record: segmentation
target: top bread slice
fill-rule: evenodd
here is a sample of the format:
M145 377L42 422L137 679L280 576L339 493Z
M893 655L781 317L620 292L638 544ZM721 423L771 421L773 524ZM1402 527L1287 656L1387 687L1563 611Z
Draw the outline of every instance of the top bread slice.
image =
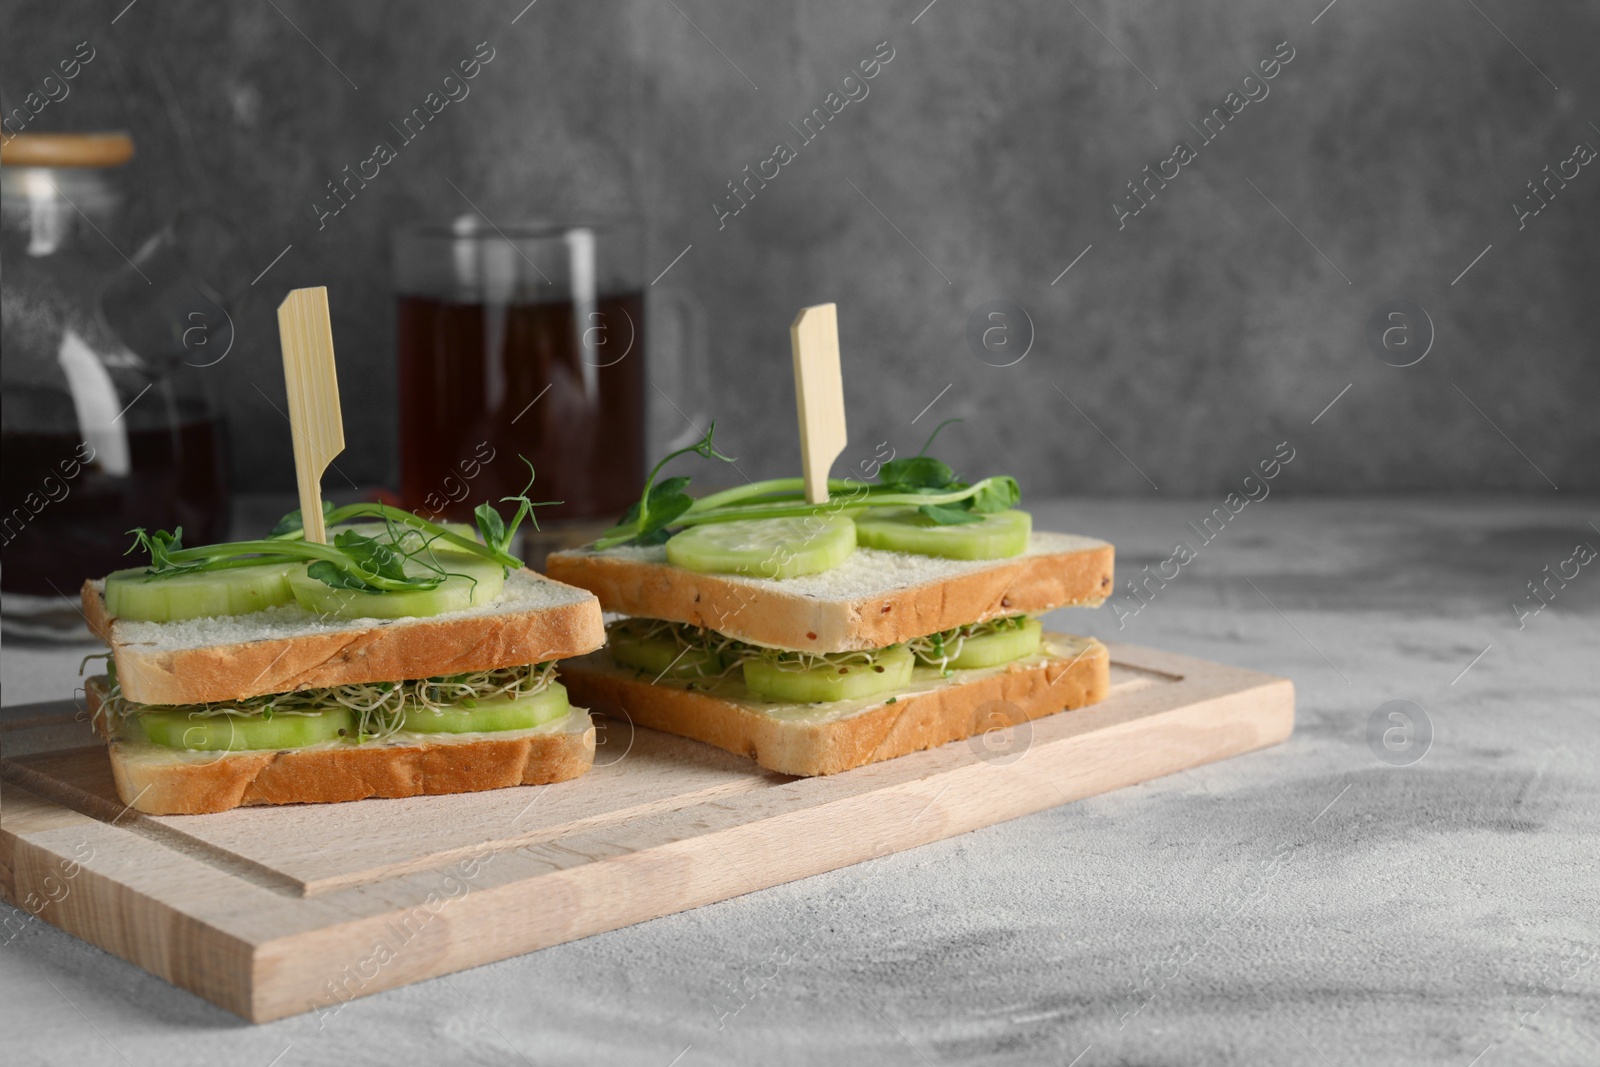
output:
M584 549L553 553L545 566L550 577L593 591L606 611L691 624L757 645L820 653L874 649L963 625L1011 615L1040 613L1065 606L1098 606L1113 589L1114 548L1110 543L1071 534L1035 533L1023 555L1001 560L959 561L860 547L837 568L788 580L695 572L667 563L664 546L625 546L599 551Z
M585 654L605 644L603 615L595 595L523 569L509 574L503 592L493 603L428 617L385 620L323 617L292 604L243 615L160 623L116 618L107 612L101 581L86 582L82 590L83 610L92 630L112 647L123 697L136 703L165 705L211 702L354 683L405 680L545 662Z

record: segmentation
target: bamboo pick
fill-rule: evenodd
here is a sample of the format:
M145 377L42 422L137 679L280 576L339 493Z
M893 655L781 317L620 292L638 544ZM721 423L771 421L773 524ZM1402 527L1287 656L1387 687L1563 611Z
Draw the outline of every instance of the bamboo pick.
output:
M307 542L327 543L319 482L328 465L345 447L326 287L293 289L277 309L288 398L300 507Z
M825 503L828 498L828 473L847 441L837 325L836 303L830 303L802 308L791 326L791 341L806 500L812 504Z

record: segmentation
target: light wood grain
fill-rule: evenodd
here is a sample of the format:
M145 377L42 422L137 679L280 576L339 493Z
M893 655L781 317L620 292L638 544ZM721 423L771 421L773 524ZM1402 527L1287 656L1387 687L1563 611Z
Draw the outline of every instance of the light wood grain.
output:
M847 443L836 307L832 302L802 309L791 326L791 342L806 500L814 505L828 500L827 480L832 465Z
M1113 645L1113 695L1096 706L1034 720L1016 749L999 758L977 741L960 742L826 778L787 779L705 746L613 721L593 772L570 783L455 796L173 817L146 817L115 802L102 747L88 745L87 727L67 736L58 722L5 731L5 806L0 815L0 886L10 900L40 902L39 917L254 1021L335 1008L349 999L779 884L1280 742L1293 728L1293 686L1284 679L1135 647Z
M329 464L345 447L340 401L326 287L293 289L277 309L284 366L300 505L307 542L327 543L320 493L320 479Z

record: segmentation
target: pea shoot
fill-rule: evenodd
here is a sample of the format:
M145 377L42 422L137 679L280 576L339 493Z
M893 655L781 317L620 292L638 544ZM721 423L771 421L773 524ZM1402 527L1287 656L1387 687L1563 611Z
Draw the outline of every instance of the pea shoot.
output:
M287 513L264 538L184 548L181 529L149 532L141 527L128 532L136 539L128 554L142 550L151 556L146 575L155 578L271 563L308 562L307 575L334 588L372 592L427 591L435 588L452 574L433 552L436 543L489 559L512 571L523 567L523 561L509 552L517 531L525 519L538 529L533 509L558 502L532 502L527 495L533 484L533 467L529 464L530 480L521 493L501 499L516 506L509 524L492 504L484 503L475 510L476 526L482 541L407 511L372 501L337 507L324 501L324 522L329 528L361 519L380 519L384 528L373 536L349 529L336 533L331 544L306 542L300 510Z
M731 463L736 460L719 451L714 442L715 421L697 443L666 455L651 472L639 501L593 544L596 550L625 544L650 545L665 543L672 529L738 520L801 517L838 508L841 497L852 507L912 507L937 526L982 522L983 515L1013 508L1020 502L1020 488L1011 476L993 476L970 484L958 479L949 465L925 454L942 428L957 419L940 422L917 455L884 463L879 471L877 484L851 479L828 479L830 501L818 505L805 502L802 477L769 479L691 499L685 491L691 478L679 475L656 483L657 477L669 461L690 453Z

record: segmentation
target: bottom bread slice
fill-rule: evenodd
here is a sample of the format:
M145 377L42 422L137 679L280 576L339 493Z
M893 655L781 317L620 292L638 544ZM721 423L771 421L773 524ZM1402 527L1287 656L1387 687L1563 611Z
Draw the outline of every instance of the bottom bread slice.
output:
M457 793L564 781L583 775L593 764L596 732L587 711L575 706L566 718L529 729L491 733L422 735L404 733L388 740L357 745L333 741L296 749L213 752L176 750L141 739L111 738L108 752L120 801L148 815L213 813L243 806L298 803L319 803ZM88 711L94 716L106 691L105 677L95 677L86 684Z
M748 693L736 672L717 682L666 679L656 682L650 673L615 663L607 649L562 663L562 680L572 698L601 714L625 715L637 724L705 742L751 759L769 770L800 776L826 775L982 734L997 728L1096 703L1109 694L1109 652L1093 638L1047 633L1040 653L998 667L956 671L946 678L933 669L918 668L908 689L867 699L808 704L775 703Z

